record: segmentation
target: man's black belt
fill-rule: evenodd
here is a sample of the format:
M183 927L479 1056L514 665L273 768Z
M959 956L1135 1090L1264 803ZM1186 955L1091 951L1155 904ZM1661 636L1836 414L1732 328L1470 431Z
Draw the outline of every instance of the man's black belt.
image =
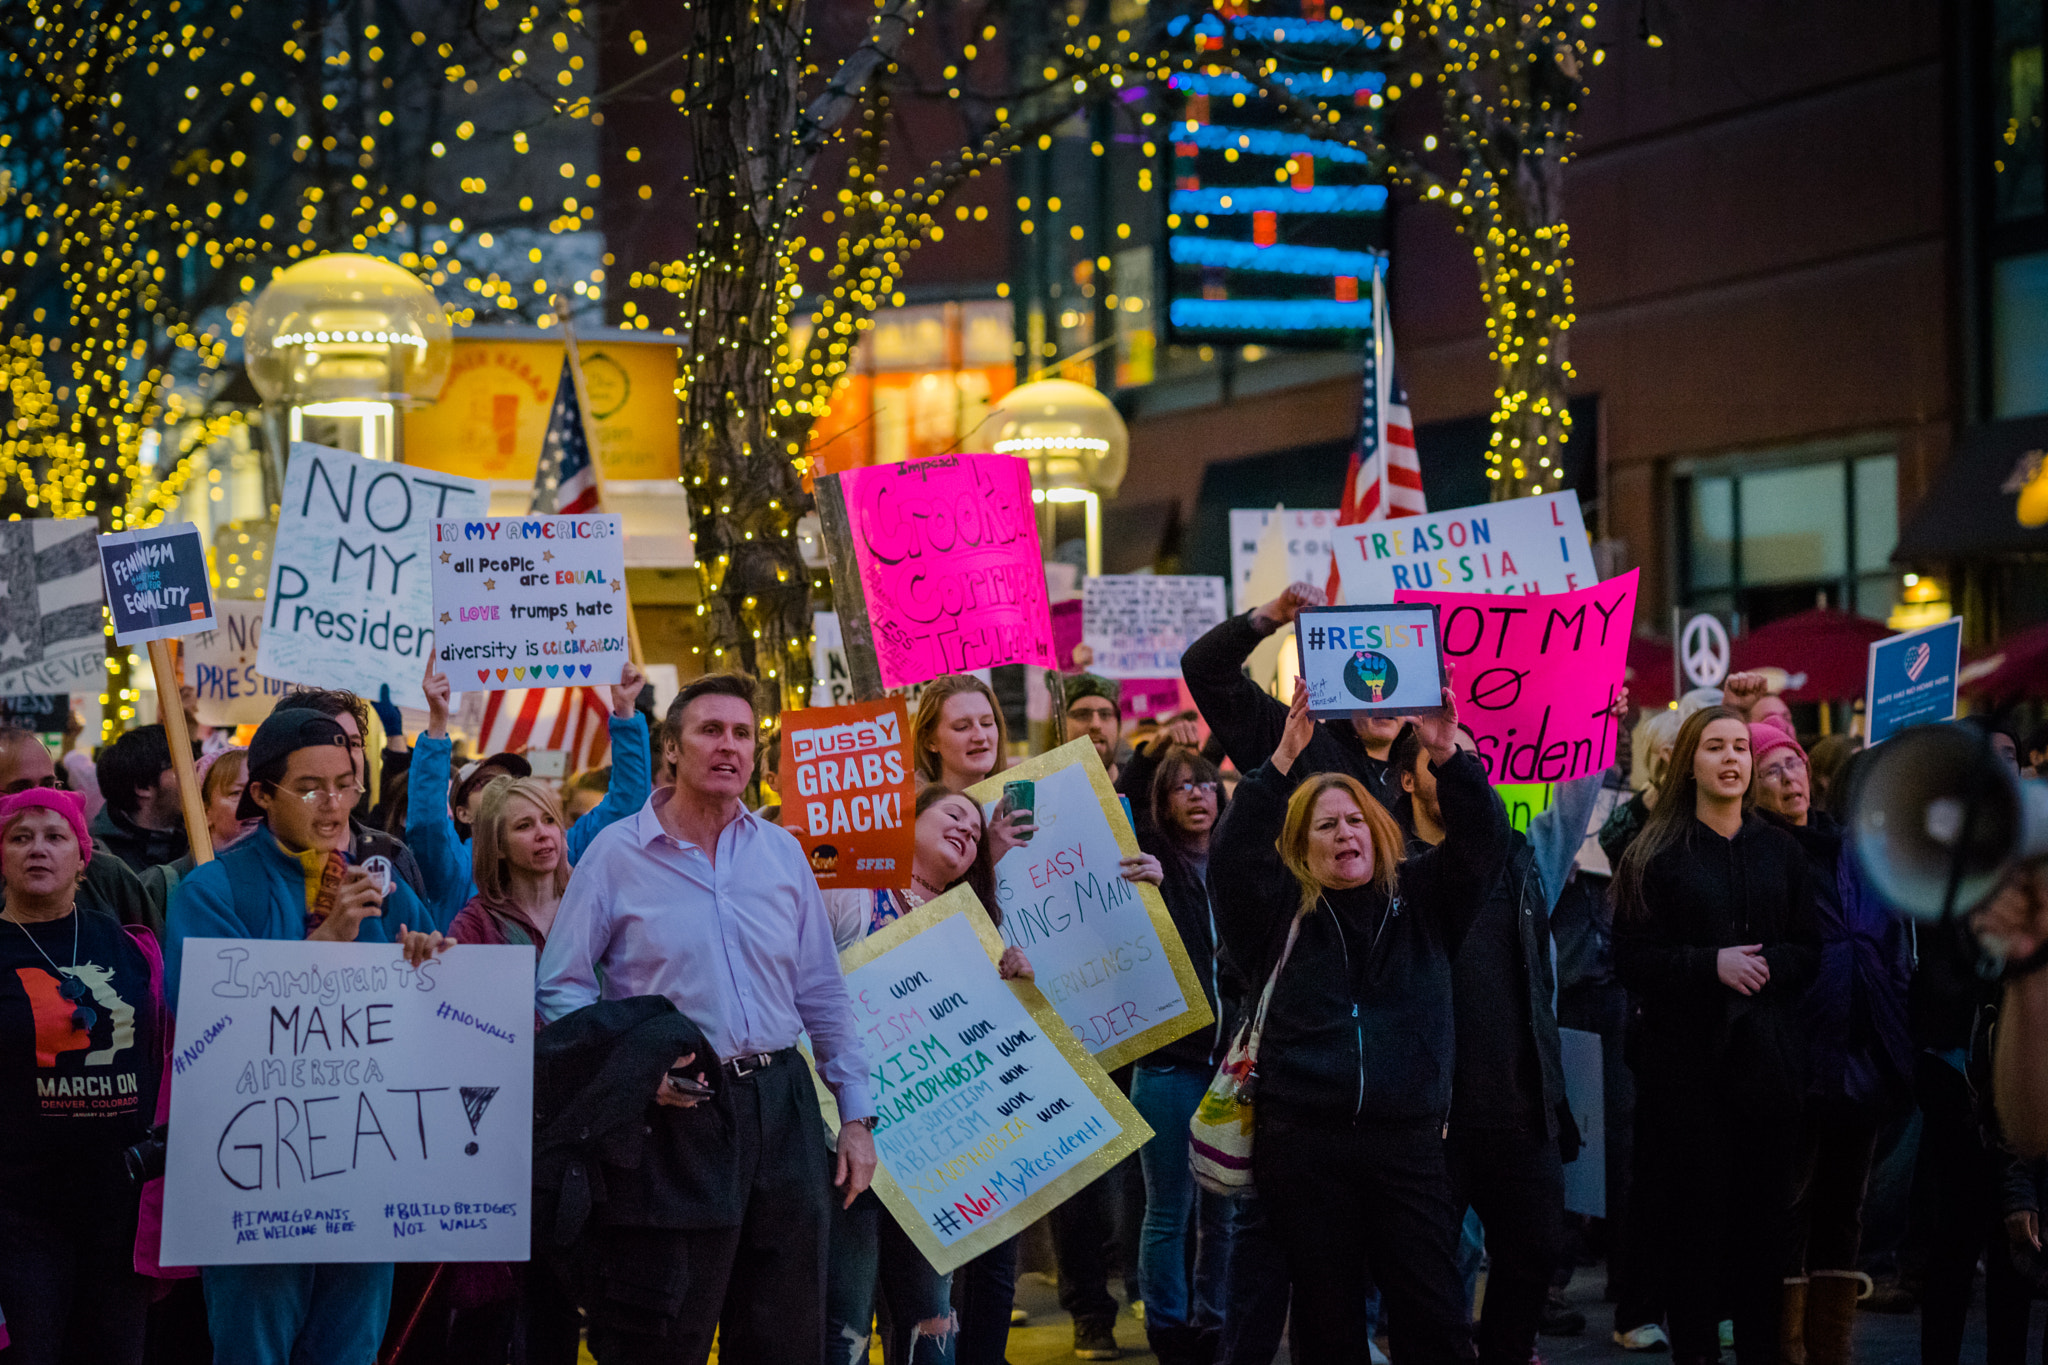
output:
M796 1054L796 1048L787 1048L774 1052L747 1054L726 1060L720 1065L724 1073L736 1079L745 1077L768 1068Z

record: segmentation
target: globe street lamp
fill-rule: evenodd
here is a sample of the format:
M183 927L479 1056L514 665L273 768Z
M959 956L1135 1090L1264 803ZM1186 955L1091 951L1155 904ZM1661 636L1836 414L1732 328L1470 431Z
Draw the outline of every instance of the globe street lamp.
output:
M1024 457L1031 466L1034 501L1040 509L1041 542L1049 551L1057 542L1057 520L1061 506L1081 505L1085 519L1086 573L1101 573L1101 499L1115 494L1128 467L1128 432L1123 419L1109 399L1091 387L1065 380L1045 379L1019 385L993 403L990 420L996 425L992 451Z

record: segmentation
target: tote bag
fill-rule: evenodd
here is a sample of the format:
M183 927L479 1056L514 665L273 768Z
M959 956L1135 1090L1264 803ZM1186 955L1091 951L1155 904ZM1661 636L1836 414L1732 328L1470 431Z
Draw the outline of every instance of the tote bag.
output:
M1295 945L1306 911L1294 917L1282 952L1266 982L1253 1015L1240 1028L1189 1123L1191 1175L1203 1189L1227 1197L1251 1193L1256 1065L1264 1026L1277 981Z

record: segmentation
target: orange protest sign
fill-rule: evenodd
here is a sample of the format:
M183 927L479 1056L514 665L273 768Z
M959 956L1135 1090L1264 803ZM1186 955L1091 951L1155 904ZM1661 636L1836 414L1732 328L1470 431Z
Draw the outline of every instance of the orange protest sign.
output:
M789 712L783 714L779 774L783 825L799 838L821 888L900 888L909 886L914 840L915 778L910 756L908 715L904 701L895 699Z

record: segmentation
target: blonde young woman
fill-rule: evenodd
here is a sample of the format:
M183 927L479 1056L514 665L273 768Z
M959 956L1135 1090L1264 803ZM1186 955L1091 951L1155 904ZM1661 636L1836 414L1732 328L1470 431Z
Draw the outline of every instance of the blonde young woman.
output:
M568 823L552 787L540 779L500 777L487 784L476 804L471 853L477 893L458 912L451 931L461 943L529 944L539 951L544 945L570 874L565 841Z
M1395 1359L1417 1365L1468 1359L1473 1338L1454 1250L1459 1211L1445 1164L1443 1137L1453 1070L1452 957L1505 863L1511 844L1506 816L1476 756L1457 750L1457 707L1448 687L1438 715L1412 718L1435 775L1446 838L1405 863L1399 826L1357 779L1343 772L1309 772L1302 759L1316 728L1299 683L1277 750L1238 787L1212 843L1208 879L1222 944L1258 989L1280 964L1259 1055L1254 1180L1293 1280L1294 1359L1302 1365L1362 1361L1368 1333L1360 1284L1376 1279L1388 1297Z

